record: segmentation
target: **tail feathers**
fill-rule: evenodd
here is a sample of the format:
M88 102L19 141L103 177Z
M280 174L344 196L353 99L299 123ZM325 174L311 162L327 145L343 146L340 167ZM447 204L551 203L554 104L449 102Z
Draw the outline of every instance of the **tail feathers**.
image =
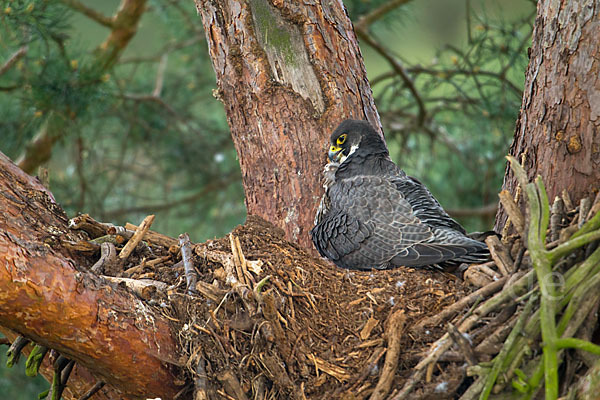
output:
M462 263L478 263L488 261L490 257L488 248L484 243L469 238L457 232L445 231L437 235L432 242L416 244L405 249L390 260L390 264L397 266L420 267L436 265L442 268L460 265Z

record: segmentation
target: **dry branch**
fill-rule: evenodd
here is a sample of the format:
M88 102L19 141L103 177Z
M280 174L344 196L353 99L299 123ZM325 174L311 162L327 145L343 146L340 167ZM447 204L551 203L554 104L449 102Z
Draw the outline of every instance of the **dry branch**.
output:
M507 276L515 271L512 270L514 263L510 256L508 251L496 236L490 236L485 239L486 244L487 244L490 251L490 254L495 263L495 264L502 274L503 276Z
M134 234L121 251L118 256L119 262L123 264L136 247L141 241L149 229L155 219L155 215L148 215L142 222L136 230Z
M388 345L385 359L381 375L373 393L370 398L370 400L381 400L385 398L390 391L398 365L400 349L401 337L404 330L405 320L404 310L398 310L391 314L387 322L386 335Z
M188 294L195 294L196 288L197 276L194 267L192 256L191 242L188 233L183 234L179 235L179 243L181 252L182 260L184 266L185 276L187 284L186 289Z
M177 246L179 242L175 239L159 233L149 230L144 234L143 240L147 241L154 244L168 248L172 246ZM125 225L126 231L136 231L138 228L138 226L128 223Z
M514 226L518 234L522 236L524 229L525 224L523 216L511 194L506 190L502 190L499 194L500 201L505 210L508 215L510 221Z
M464 310L464 308L484 299L502 289L503 286L507 279L505 276L487 285L465 297L443 310L439 313L420 322L410 329L411 332L417 332L423 329L427 326L437 326L458 313Z

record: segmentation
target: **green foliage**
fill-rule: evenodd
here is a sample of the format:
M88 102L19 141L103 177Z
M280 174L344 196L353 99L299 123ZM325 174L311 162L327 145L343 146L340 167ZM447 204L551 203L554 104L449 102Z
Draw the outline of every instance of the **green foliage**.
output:
M154 0L146 14L137 36L156 35L161 39L158 46L146 42L125 52L114 67L107 69L97 59L96 50L105 38L106 33L94 34L90 27L95 21L79 22L66 6L56 0L47 0L42 2L4 1L0 24L3 40L0 44L0 59L7 60L23 45L27 44L25 54L0 79L0 131L4 133L0 149L13 159L17 159L31 139L40 133L51 115L60 116L64 123L51 134L60 139L53 149L53 156L49 164L51 189L70 216L84 211L101 220L122 224L126 221L139 222L146 214L160 212L153 228L175 236L187 229L195 242L226 233L245 216L239 167L225 121L222 105L213 99L214 77L204 42L204 33L193 8L165 0Z
M43 377L39 376L32 378L25 375L25 360L21 357L21 361L11 368L6 367L6 350L8 349L5 345L0 348L0 393L3 399L27 400L37 398L38 394L48 388L49 384Z

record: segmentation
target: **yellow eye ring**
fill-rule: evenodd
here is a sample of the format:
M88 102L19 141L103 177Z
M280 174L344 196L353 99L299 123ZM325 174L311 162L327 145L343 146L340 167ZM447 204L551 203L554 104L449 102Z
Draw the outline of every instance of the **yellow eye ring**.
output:
M337 139L337 143L338 145L342 145L346 140L347 136L347 134L343 133L345 134L340 135Z

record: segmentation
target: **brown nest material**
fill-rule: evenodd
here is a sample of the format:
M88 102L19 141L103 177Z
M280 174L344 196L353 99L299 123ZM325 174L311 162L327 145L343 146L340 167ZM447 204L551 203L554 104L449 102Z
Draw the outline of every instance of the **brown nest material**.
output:
M81 243L80 253L94 252L102 241L102 257L91 269L111 280L123 283L173 322L172 327L187 365L181 380L190 382L178 397L201 399L423 399L460 398L466 400L519 390L528 399L540 394L544 375L550 380L560 372L560 388L555 382L545 386L562 395L573 394L574 385L596 363L600 348L593 343L600 292L600 250L596 247L600 236L600 198L573 206L566 192L549 208L541 184L520 183L529 197L537 196L538 210L531 206L525 218L506 192L500 196L514 228L505 230L502 242L495 235L486 239L494 261L468 267L463 280L452 274L420 269L401 268L379 271L347 271L314 257L284 239L282 231L253 215L226 237L193 246L183 234L178 241L147 230L152 220L147 218L141 226L109 227L83 215L72 220L73 229L83 229L96 239ZM538 263L544 257L551 261L544 269L565 278L549 319L540 316L539 308L548 306L535 279L545 273ZM554 330L554 371L542 362L541 331L550 329ZM115 261L113 245L130 250L126 263ZM560 341L560 337L577 337L579 341ZM565 346L575 350L556 351Z
M408 268L380 271L346 271L310 255L296 245L285 240L281 231L258 217L249 216L245 225L239 226L227 237L194 246L193 262L199 279L195 294L187 294L184 268L175 254L158 264L144 262L126 277L136 279L151 279L167 283L170 287L164 292L158 290L146 296L152 304L169 304L163 311L168 313L183 350L189 358L188 368L196 376L199 370L209 377L204 384L207 393L222 387L231 397L240 398L242 392L249 398L287 398L364 398L373 392L385 360L388 343L386 332L391 314L402 315L401 323L389 328L402 331L398 341L398 374L396 383L401 383L431 343L445 331L445 326L436 326L419 330L410 329L429 317L433 316L471 291L468 286L452 274Z

